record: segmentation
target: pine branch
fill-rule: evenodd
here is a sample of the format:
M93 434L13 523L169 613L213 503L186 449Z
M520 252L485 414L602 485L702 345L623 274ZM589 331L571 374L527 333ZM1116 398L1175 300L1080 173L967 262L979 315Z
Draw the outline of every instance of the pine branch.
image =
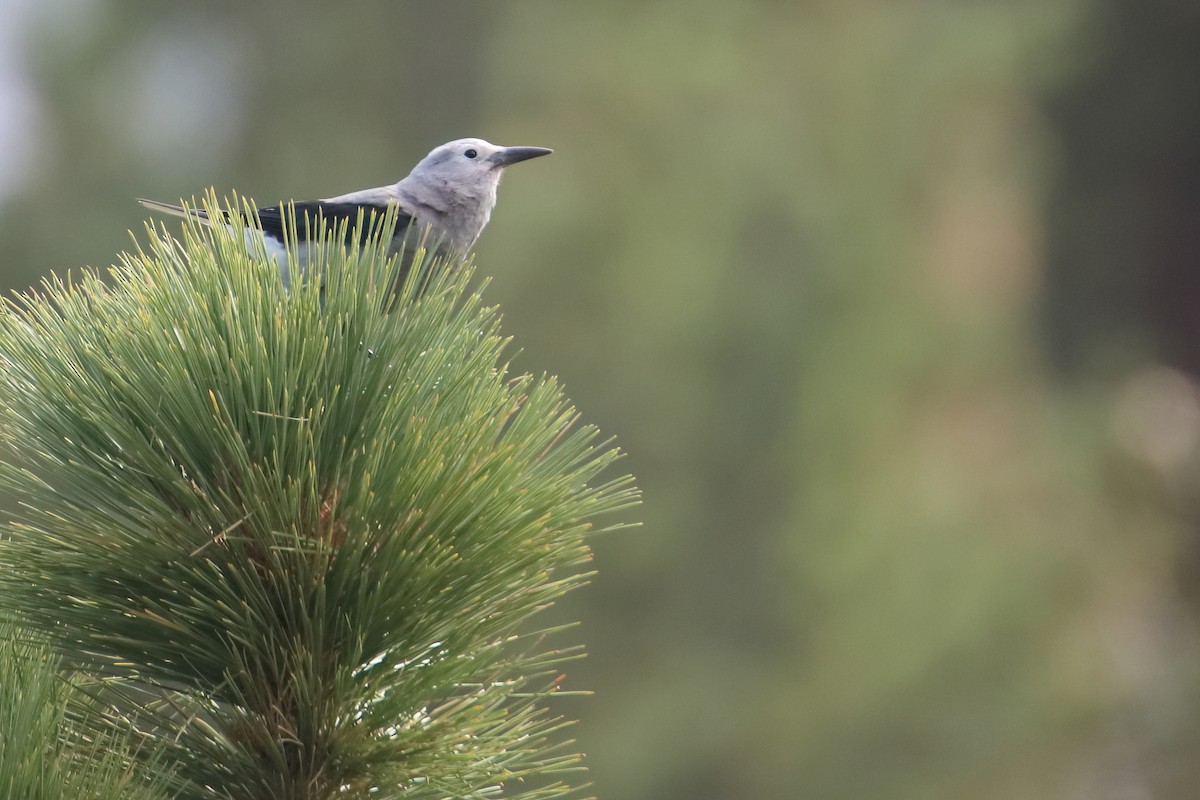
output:
M524 792L519 779L573 768L578 758L553 749L562 721L545 710L562 653L546 650L527 619L585 581L591 520L637 501L630 477L596 483L619 454L578 418L552 377L509 376L497 311L468 289L472 269L420 253L398 289L385 247L395 220L359 220L377 232L364 245L316 247L305 280L285 291L272 261L236 233L189 224L178 241L161 228L112 270L109 283L89 272L74 280L49 279L40 292L16 297L0 317L0 440L15 456L0 467L0 483L22 502L0 545L0 597L72 667L93 676L93 696L108 710L92 719L102 731L134 724L177 768L179 796L252 798L457 797L558 797L569 789L564 782Z
M105 730L98 737L71 723L86 699L74 691L59 669L59 664L45 645L6 623L0 626L0 797L30 800L154 800L167 797L162 790L168 779L153 759L143 762L139 771L132 762L129 731Z

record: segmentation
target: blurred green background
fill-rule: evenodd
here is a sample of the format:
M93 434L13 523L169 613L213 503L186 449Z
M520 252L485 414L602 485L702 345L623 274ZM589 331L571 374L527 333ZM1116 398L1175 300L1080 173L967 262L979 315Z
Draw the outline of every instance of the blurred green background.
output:
M105 0L0 0L0 284L23 289L48 272L110 264L146 216L132 200L238 190L262 203L331 195L396 180L437 143L463 136L556 148L555 156L511 171L477 257L520 350L517 369L559 373L586 418L618 438L645 493L644 528L595 541L598 578L555 616L580 619L591 657L569 667L569 683L598 695L564 702L600 798L716 800L720 798L1051 798L1121 800L1196 797L1200 773L1200 524L1200 5L1190 0L810 0L610 2L165 3Z

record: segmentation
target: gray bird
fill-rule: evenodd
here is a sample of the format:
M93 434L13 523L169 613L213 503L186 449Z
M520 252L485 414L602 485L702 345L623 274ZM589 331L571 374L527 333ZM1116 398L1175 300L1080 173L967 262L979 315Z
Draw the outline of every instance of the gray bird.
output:
M361 210L382 212L390 206L398 206L399 217L392 246L393 252L399 252L410 227L415 226L420 231L429 225L432 241L444 248L463 254L471 248L488 222L496 201L497 189L503 169L512 164L552 153L550 148L525 146L501 147L474 137L449 142L436 148L414 167L410 174L395 184L357 191L326 199L295 202L297 247L303 250L317 233L315 221L319 213L330 224L346 219L352 228ZM285 284L289 282L285 244L285 205L258 209L258 216L267 249L279 264ZM153 210L176 216L191 216L207 224L213 224L206 211L139 198L141 205ZM245 229L249 237L253 230L246 219L232 218L226 213L223 223ZM300 252L300 264L306 261Z

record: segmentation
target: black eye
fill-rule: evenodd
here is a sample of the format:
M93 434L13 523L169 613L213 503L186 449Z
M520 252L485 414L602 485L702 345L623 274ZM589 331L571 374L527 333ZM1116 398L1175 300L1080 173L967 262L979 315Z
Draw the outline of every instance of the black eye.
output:
M477 151L474 149L467 149L464 154L468 159L473 159L477 157Z

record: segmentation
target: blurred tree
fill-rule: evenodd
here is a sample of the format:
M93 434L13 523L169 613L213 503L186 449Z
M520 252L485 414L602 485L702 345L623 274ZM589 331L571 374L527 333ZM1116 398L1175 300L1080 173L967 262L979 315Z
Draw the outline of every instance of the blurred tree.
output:
M1200 259L1200 156L1194 144L1200 127L1200 92L1192 82L1175 79L1200 69L1200 6L1168 0L1096 0L1089 19L1087 46L1071 76L1047 92L1045 103L1061 157L1048 207L1047 289L1044 316L1056 367L1073 375L1086 374L1087 370L1122 368L1142 354L1128 344L1149 344L1158 356L1200 377L1200 272L1195 268Z
M1087 47L1069 76L1047 93L1044 100L1060 158L1047 205L1047 282L1042 317L1057 374L1075 382L1123 381L1121 420L1145 441L1129 443L1156 468L1150 479L1178 511L1187 538L1175 555L1174 575L1163 577L1166 590L1177 586L1195 614L1200 608L1200 433L1197 429L1200 407L1200 221L1200 89L1187 77L1200 71L1200 6L1171 0L1093 0L1086 30ZM1171 673L1143 691L1143 702L1123 705L1117 727L1121 732L1120 763L1137 763L1151 777L1154 797L1189 797L1200 778L1194 755L1200 744L1200 728L1193 713L1178 715L1170 709L1200 707L1200 682L1187 675L1196 644L1194 628L1176 623L1168 626L1176 655ZM1145 367L1147 356L1180 372Z

